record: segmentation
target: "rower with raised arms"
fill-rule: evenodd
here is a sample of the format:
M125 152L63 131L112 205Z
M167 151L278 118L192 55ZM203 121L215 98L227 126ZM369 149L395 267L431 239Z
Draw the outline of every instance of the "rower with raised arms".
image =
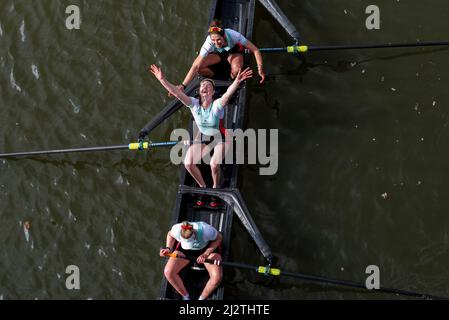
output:
M188 96L180 89L164 78L161 68L153 64L149 69L170 94L174 96L190 109L198 129L198 133L193 140L200 142L191 144L186 154L184 161L185 168L190 173L197 183L199 187L206 188L206 184L200 170L197 166L205 156L212 153L209 144L216 139L213 151L213 155L210 161L211 172L213 181L213 188L218 188L220 181L220 165L224 157L231 146L231 142L224 139L227 135L226 130L220 123L224 116L224 109L242 82L252 77L253 71L249 68L238 72L233 82L228 88L221 98L214 100L215 84L212 79L205 79L201 81L199 89L199 97L197 98ZM219 200L215 197L211 197L210 202L210 207L219 207ZM197 205L200 206L204 205L204 196L200 195L197 200Z

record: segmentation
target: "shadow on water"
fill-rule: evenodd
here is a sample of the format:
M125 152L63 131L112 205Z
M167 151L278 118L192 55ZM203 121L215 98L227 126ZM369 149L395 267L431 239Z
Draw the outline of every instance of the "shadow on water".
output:
M256 286L259 288L263 288L266 290L279 292L300 291L304 296L308 296L313 298L312 294L317 298L324 296L328 297L333 296L336 298L340 296L349 296L356 297L362 295L369 299L382 299L394 297L400 300L400 297L396 295L392 295L375 292L370 292L366 290L354 288L350 288L336 285L332 285L315 283L298 279L274 277L266 277L252 273L253 274L245 274L245 277L230 281L229 284L235 287L246 287L249 285ZM249 293L247 299L251 299L251 295Z
M437 53L440 52L448 51L449 48L442 48L438 49L429 49L423 50L419 52L411 52L398 54L359 60L347 61L349 60L340 60L335 64L331 64L326 62L322 63L315 63L307 62L307 58L305 55L295 56L294 59L298 59L302 62L296 67L288 71L276 73L271 73L266 75L266 81L275 81L277 77L282 76L298 76L303 77L311 70L318 67L323 67L331 70L337 73L342 73L350 71L355 65L360 65L360 64L378 61L391 61L399 58L412 57ZM302 78L299 80L302 81Z

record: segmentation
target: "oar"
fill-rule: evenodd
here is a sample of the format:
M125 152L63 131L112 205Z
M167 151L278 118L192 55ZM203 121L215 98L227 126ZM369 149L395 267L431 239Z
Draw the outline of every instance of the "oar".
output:
M0 158L17 157L30 156L43 155L54 154L69 153L90 152L107 151L128 149L129 150L142 150L151 148L162 147L171 147L181 142L175 141L170 141L168 142L158 142L154 143L152 142L132 143L125 145L121 145L98 147L79 148L71 149L48 150L27 152L9 153L0 154Z
M351 281L331 279L318 276L311 275L286 271L283 271L277 268L272 268L268 266L255 266L232 262L219 261L219 260L206 259L205 262L211 264L242 269L252 270L265 275L278 276L287 276L312 281L332 284L357 288L368 290L366 286L363 284ZM382 292L416 297L424 299L430 299L447 300L447 297L441 297L398 289L388 288L380 288L378 289L372 289L372 291L377 291ZM166 254L166 256L174 258L196 261L197 258L193 257L186 257L180 256L175 253Z
M388 48L415 47L445 46L449 45L449 41L442 41L440 42L417 42L413 43L391 44L379 44L357 45L332 45L318 46L296 45L279 48L258 48L262 52L285 52L294 54L295 53L302 53L310 51L340 50L359 49L365 49Z

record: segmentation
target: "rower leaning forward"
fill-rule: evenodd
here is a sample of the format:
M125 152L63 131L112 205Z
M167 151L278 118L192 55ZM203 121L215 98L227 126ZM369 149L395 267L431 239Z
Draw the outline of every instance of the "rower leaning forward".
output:
M244 55L245 49L250 50L254 55L257 65L258 73L261 79L259 83L263 83L265 78L262 55L257 47L240 33L232 29L224 28L219 20L214 20L211 24L208 30L208 35L201 49L199 54L193 63L183 82L178 86L182 91L197 74L207 78L215 78L215 74L213 66L223 62L228 62L230 66L230 79L234 79L244 66Z

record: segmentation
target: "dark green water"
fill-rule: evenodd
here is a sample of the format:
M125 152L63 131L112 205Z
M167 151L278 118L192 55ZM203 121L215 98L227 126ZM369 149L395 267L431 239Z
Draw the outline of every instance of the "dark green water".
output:
M425 48L309 53L305 62L283 54L264 55L268 78L265 87L250 83L248 127L280 129L280 169L274 177L259 176L257 166L244 166L242 193L262 233L286 270L364 282L367 265L379 265L382 285L448 296L446 267L449 262L448 209L449 120L447 86L449 75L448 48ZM0 142L1 152L123 144L136 139L139 129L170 100L146 69L151 62L160 64L171 81L181 82L204 39L209 0L115 1L4 0L0 2ZM170 163L168 150L159 150L144 154L125 152L67 155L16 160L0 160L0 299L155 299L158 295L163 265L157 254L168 230L178 182L178 168ZM376 1L381 11L381 30L367 31L365 25L367 1L291 1L277 1L301 32L305 42L312 44L346 44L448 40L447 1ZM226 273L226 299L394 299L398 297L284 279L268 281L242 270ZM259 47L284 46L291 41L258 3L256 13L254 41ZM234 224L232 260L256 265L263 261L239 223ZM152 134L152 141L167 141L172 129L187 125L188 112L180 112ZM68 31L65 26L65 8L70 4L79 4L83 20L80 31ZM81 290L72 292L65 288L65 268L73 263L81 270ZM22 226L25 221L31 222L28 242Z

